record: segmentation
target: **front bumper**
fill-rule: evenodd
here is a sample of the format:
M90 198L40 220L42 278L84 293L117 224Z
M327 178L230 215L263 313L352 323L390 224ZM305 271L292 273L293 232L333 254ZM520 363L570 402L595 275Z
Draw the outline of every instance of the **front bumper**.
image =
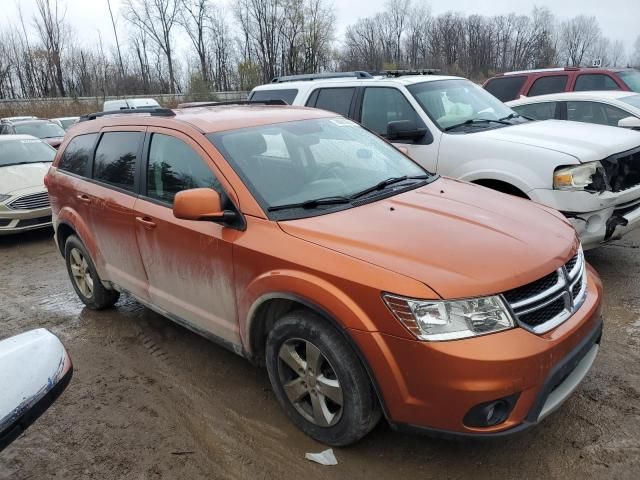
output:
M579 235L584 249L587 250L620 238L629 232L640 226L640 185L627 190L615 193L611 192L596 193L549 190L534 190L529 192L531 199L560 211L569 219Z
M521 328L476 338L446 342L420 342L378 333L351 331L353 338L368 362L390 423L398 429L425 430L443 435L491 437L517 432L540 421L561 405L571 394L589 370L596 356L602 329L602 321L600 316L602 285L593 270L589 268L587 297L581 308L569 319L555 329L541 336L535 335ZM517 394L517 401L504 421L491 427L472 427L464 424L465 415L477 405Z
M52 226L51 207L31 210L0 210L0 235L14 234Z

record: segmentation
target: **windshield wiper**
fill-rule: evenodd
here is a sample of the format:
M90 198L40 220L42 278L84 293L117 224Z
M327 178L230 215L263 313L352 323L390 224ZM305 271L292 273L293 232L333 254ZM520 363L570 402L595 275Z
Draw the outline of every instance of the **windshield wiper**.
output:
M350 196L350 199L356 199L375 191L382 190L387 187L394 184L407 180L411 180L415 179L418 180L427 179L431 177L428 175L424 175L408 176L404 175L404 176L395 177L391 177L380 182L359 192L355 193Z
M324 197L316 199L312 199L297 203L277 205L266 208L269 212L297 208L308 209L313 209L325 205L337 205L351 203L351 198L340 196L331 196L329 197Z
M507 125L512 125L511 123L506 121L503 119L469 119L465 121L445 128L444 127L444 131L449 131L460 127L474 125L484 123L497 123Z

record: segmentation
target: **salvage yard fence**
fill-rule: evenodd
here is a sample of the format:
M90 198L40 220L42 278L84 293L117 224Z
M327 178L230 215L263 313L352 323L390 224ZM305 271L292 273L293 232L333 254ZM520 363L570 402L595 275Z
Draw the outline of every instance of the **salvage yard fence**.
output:
M61 97L30 99L0 99L0 117L31 115L43 118L51 118L69 116L77 116L102 110L103 102L109 100L140 98L155 98L163 107L174 108L180 103L194 101L224 101L247 100L249 91L224 91L222 92L212 92L205 94L153 94L117 96L83 97Z

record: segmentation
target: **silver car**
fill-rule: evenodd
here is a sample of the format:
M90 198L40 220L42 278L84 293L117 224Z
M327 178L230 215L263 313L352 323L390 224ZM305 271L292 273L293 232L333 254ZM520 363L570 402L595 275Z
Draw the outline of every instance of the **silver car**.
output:
M0 235L16 233L51 226L51 211L48 193L44 185L44 178L56 154L56 150L41 140L28 135L0 135Z

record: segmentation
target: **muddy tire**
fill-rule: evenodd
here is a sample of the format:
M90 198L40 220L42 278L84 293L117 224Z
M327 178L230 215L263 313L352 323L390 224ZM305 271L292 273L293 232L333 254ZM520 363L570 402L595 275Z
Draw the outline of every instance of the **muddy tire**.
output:
M292 422L313 439L331 446L346 446L359 440L373 429L381 417L380 407L368 376L356 354L341 334L325 320L316 314L308 311L295 311L287 314L275 323L267 338L266 351L266 365L273 390L279 402Z
M100 310L112 307L119 300L120 293L114 290L110 290L104 287L98 275L94 265L88 253L79 238L74 235L69 236L65 244L65 260L69 276L74 289L81 300L89 309Z

